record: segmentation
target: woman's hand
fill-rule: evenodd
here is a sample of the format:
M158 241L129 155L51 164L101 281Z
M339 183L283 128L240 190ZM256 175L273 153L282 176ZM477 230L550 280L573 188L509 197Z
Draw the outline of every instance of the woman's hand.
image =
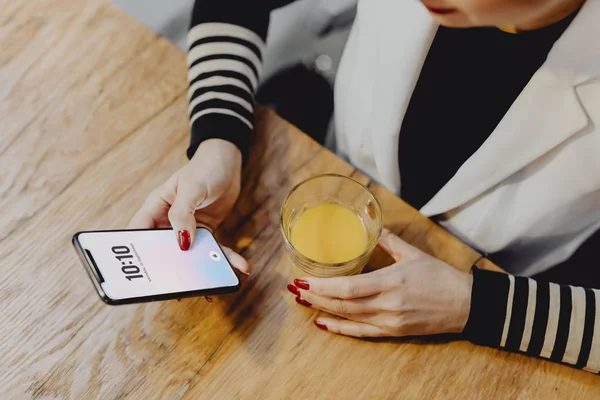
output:
M151 193L141 208L132 219L129 225L129 229L144 229L173 227L182 250L189 250L194 240L197 225L204 226L212 230L216 229L233 207L239 195L241 186L241 169L242 159L240 150L232 143L219 139L211 139L202 143L189 163L178 171L165 183ZM224 248L226 255L235 268L246 274L250 271L248 263L241 257L229 249Z
M388 231L384 231L379 246L393 257L396 263L388 267L369 273L350 277L328 278L308 278L297 280L287 288L297 296L297 303L336 315L345 319L320 317L314 323L319 327L334 333L358 337L390 337L462 332L469 316L472 282L472 276L451 267L408 244Z

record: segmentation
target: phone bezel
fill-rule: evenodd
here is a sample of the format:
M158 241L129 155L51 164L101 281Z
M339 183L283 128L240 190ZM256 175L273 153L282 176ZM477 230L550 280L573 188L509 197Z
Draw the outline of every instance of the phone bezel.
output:
M215 241L223 253L228 264L236 276L237 282L236 286L214 288L192 291L168 293L156 295L130 298L124 299L113 299L107 296L98 280L93 267L85 254L85 249L80 245L79 236L83 234L94 233L127 232L144 231L156 231L173 230L170 228L156 228L154 229L129 229L107 230L100 230L82 231L78 232L73 235L72 242L80 259L84 265L85 269L102 301L110 305L118 305L144 303L157 301L174 300L178 300L183 298L215 295L230 294L239 291L241 283L239 278L222 248L215 238ZM210 230L199 226L197 229L203 229L209 232L214 239L214 236Z

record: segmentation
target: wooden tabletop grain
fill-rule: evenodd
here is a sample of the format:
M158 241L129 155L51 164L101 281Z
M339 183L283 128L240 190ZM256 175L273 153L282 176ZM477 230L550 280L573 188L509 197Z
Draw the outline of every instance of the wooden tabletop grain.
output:
M104 1L87 0L2 0L0 8L0 399L181 399L451 398L462 399L518 398L599 398L598 377L571 368L461 342L412 340L368 341L335 336L313 327L316 312L299 307L285 289L292 273L283 253L278 224L280 204L294 183L325 171L351 175L368 185L383 204L386 225L410 242L465 271L475 262L487 268L497 268L387 191L379 187L268 110L259 110L256 142L245 177L242 197L218 236L243 254L255 270L238 294L217 299L212 305L200 298L110 308L99 300L69 241L77 230L123 228L147 194L186 162L184 153L188 140L185 55ZM384 265L386 260L379 256L373 264Z

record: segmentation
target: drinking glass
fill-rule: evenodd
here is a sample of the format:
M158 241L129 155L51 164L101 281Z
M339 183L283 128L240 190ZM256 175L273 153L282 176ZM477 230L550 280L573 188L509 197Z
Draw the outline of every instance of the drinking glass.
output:
M292 265L294 278L300 278L308 275L316 277L330 277L356 275L361 273L368 261L380 238L383 225L383 216L380 203L367 188L355 180L346 176L334 174L326 174L310 178L295 186L284 201L281 211L280 225L283 236L286 253ZM335 203L353 211L360 218L367 235L367 247L361 255L346 262L329 264L310 259L299 252L291 243L291 228L299 216L308 209L319 205Z

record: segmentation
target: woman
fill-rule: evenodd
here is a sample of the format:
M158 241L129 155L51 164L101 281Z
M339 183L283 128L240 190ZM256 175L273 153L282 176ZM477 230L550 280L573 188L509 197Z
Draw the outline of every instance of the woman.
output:
M514 276L474 270L472 274L462 273L408 245L386 231L379 245L395 258L396 264L376 272L348 278L298 280L289 286L300 304L324 310L345 319L321 318L315 324L331 332L355 336L398 336L461 332L472 342L547 358L596 373L600 372L600 292L594 290L546 283L519 276L531 276L564 261L600 227L600 48L593 38L600 38L600 2L593 0L424 0L417 2L394 0L361 0L336 83L336 135L338 153L475 248L489 255ZM240 190L240 172L252 133L253 105L270 11L291 1L197 0L189 37L191 141L188 164L152 194L132 222L132 227L149 227L173 224L183 250L190 247L197 222L214 228L234 205ZM244 271L248 266L238 255L231 261Z

